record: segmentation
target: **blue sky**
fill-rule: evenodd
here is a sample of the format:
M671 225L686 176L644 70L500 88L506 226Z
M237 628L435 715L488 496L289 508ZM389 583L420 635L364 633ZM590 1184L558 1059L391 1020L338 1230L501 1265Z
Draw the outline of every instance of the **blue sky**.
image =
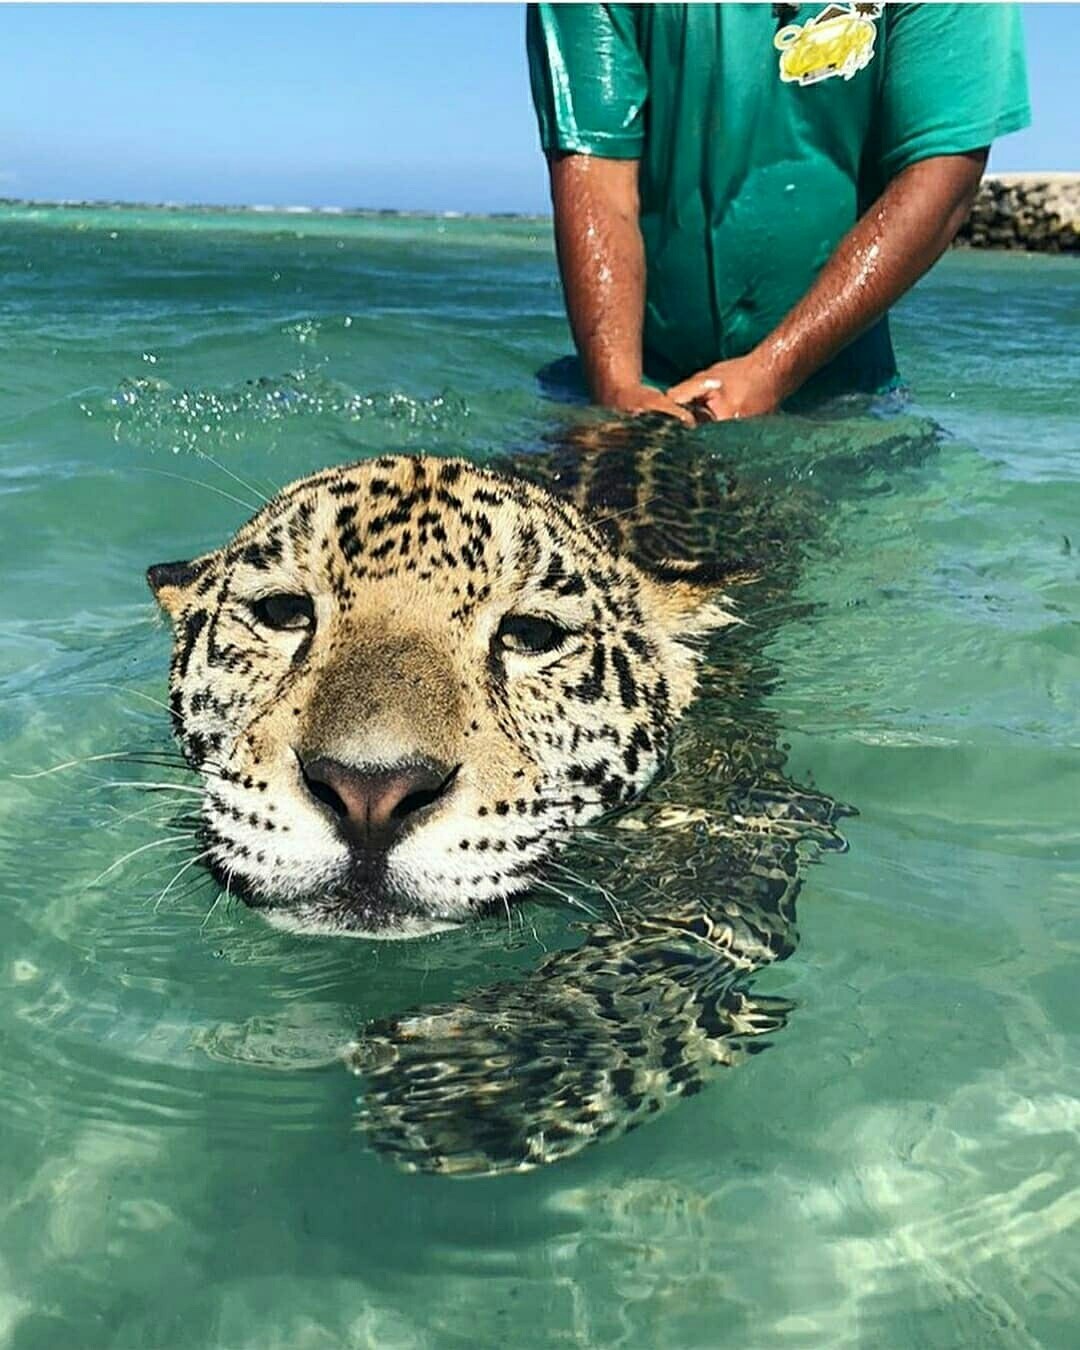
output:
M523 48L524 9L519 5L304 5L4 5L0 10L6 62L0 97L0 196L334 205L461 210L547 210L547 194L530 104ZM996 146L992 166L1001 169L1080 169L1080 143L1072 58L1080 46L1080 4L1024 5L1035 125Z

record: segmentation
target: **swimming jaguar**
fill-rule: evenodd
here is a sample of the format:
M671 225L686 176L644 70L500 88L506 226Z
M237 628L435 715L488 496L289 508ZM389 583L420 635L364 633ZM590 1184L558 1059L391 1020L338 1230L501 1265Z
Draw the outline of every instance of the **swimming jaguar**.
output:
M405 939L504 913L530 896L584 885L604 902L579 945L551 956L527 976L363 1028L347 1059L364 1080L360 1117L374 1143L404 1167L463 1175L522 1170L571 1154L595 1139L627 1130L755 1049L786 1021L786 1003L752 996L746 977L794 949L794 902L807 850L841 848L838 804L786 781L775 728L762 710L761 634L797 571L798 536L814 512L808 493L772 493L747 485L691 435L659 421L582 423L545 450L480 466L455 458L390 456L327 469L285 487L219 551L148 569L149 584L175 627L169 698L175 735L203 782L202 850L217 883L283 929L305 933Z

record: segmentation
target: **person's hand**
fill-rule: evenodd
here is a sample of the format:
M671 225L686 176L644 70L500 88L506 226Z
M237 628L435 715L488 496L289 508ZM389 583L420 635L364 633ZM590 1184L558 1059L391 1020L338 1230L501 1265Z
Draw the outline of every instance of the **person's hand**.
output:
M745 356L720 362L669 388L668 397L678 404L687 405L699 421L716 421L752 417L776 411L783 399L784 393L774 372L753 352Z
M657 413L671 417L689 426L697 424L693 413L662 391L642 384L634 384L617 388L602 395L598 400L606 407L630 415Z

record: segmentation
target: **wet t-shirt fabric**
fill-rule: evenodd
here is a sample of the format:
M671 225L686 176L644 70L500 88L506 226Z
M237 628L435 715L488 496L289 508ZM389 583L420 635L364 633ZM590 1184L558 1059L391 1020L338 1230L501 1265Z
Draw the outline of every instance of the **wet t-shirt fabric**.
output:
M844 235L892 177L921 158L976 149L1030 122L1019 8L1008 4L832 4L823 5L712 4L539 4L529 6L527 37L532 89L544 150L639 160L640 221L648 263L644 342L645 371L654 381L675 382L720 359L745 354L767 335L802 296ZM818 393L880 390L897 376L886 319L840 354L813 382Z

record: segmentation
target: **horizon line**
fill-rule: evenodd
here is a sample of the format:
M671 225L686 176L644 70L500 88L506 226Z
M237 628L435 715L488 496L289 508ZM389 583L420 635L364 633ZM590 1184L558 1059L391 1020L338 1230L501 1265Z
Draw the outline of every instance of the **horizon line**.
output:
M103 198L25 198L0 195L0 207L56 207L68 209L130 209L172 211L249 212L260 214L347 216L384 216L445 219L517 219L543 221L552 219L550 213L522 210L502 210L484 211L449 209L291 204L190 202L178 201L145 201Z

